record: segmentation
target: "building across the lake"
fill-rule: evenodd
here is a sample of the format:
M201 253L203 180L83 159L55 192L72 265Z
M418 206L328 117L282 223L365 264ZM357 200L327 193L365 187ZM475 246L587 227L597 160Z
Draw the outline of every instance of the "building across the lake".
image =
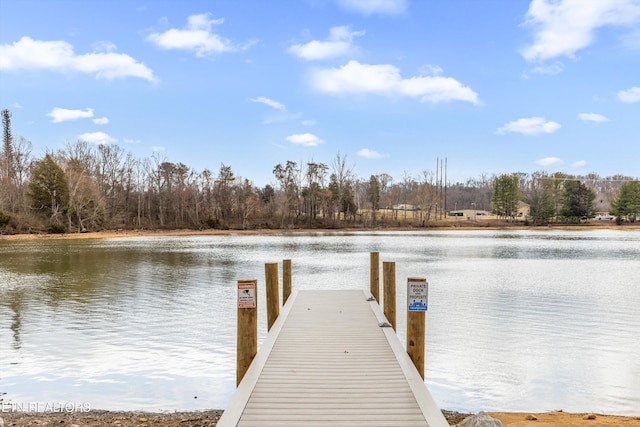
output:
M464 209L460 210L449 211L447 214L448 217L453 218L458 217L463 218L469 220L477 220L482 219L495 218L495 216L491 214L491 212L485 210L471 209Z

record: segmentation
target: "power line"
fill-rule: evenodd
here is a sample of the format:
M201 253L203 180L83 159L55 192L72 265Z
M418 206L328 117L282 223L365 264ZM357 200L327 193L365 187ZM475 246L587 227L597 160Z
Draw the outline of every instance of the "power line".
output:
M540 177L534 179L541 180L566 181L585 181L608 182L623 182L640 181L640 178L615 179L601 178L597 179L587 178L580 178L568 177L564 178L556 177Z

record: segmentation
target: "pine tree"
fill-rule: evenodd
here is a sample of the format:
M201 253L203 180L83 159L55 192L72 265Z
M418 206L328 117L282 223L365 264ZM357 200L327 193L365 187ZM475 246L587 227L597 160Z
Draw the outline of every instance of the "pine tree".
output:
M495 178L493 184L493 193L492 198L493 208L493 212L500 217L509 218L515 216L521 196L519 189L519 180L518 175L514 174L510 175L504 174Z
M596 197L595 191L578 180L567 180L564 184L563 202L564 202L561 213L566 219L579 222L581 218L587 219L594 214L594 205L593 203Z
M44 159L36 163L33 169L31 179L29 183L29 196L32 202L31 204L32 208L49 216L52 222L62 222L62 216L68 207L69 191L66 174L48 153Z
M620 220L624 219L633 222L640 216L640 181L626 181L620 188L618 196L612 203L612 207L610 213L617 216Z

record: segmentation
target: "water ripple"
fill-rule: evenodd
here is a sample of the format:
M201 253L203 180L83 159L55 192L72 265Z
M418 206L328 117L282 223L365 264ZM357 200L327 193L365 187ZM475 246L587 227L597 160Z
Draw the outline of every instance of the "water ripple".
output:
M199 236L0 243L0 388L12 402L47 401L87 401L95 408L115 409L182 410L225 407L235 388L235 282L241 278L259 279L260 341L266 337L264 263L292 259L295 289L368 289L369 251L381 251L381 260L397 262L398 336L404 341L405 327L402 311L406 277L425 276L430 282L427 328L426 380L438 404L446 409L543 411L552 408L638 415L640 404L640 287L640 232L603 230L584 232L479 230L475 231L411 232L314 233L259 236Z

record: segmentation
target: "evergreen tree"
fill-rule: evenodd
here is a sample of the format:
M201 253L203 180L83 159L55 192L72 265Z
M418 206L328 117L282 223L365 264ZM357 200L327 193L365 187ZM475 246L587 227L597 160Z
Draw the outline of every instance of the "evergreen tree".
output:
M8 225L10 222L12 218L11 216L4 213L0 210L0 229L1 229Z
M357 206L355 202L353 189L351 183L347 182L343 189L341 196L341 210L343 213L343 217L346 221L349 215L351 215L355 221L355 215L357 211Z
M330 216L333 221L335 212L336 211L335 207L339 205L340 197L340 190L336 174L332 173L329 180L328 188L330 196L329 199L329 208L331 213ZM339 213L341 210L339 206L338 210L338 221L339 219Z
M529 191L529 196L526 200L530 206L530 213L531 219L535 225L547 224L553 219L556 213L554 198L554 180L543 175L538 177L532 181L532 187Z
M578 180L566 180L564 184L563 203L564 201L561 211L563 217L571 221L580 221L581 218L587 219L592 216L595 210L594 207L594 201L596 197L595 191L588 187Z
M612 201L610 213L617 216L620 220L625 219L634 222L640 215L640 181L626 181L620 188L619 194L616 199Z
M45 214L51 218L52 222L61 222L61 217L67 209L69 197L69 191L66 174L48 153L44 159L36 163L33 169L29 186L29 194L32 208Z
M369 184L366 192L368 201L371 203L373 224L377 223L376 222L376 213L379 208L380 202L380 186L377 178L375 175L371 175L369 180Z
M521 197L519 187L519 179L517 174L504 174L495 178L493 184L493 193L492 197L493 211L497 216L505 218L511 218L516 215L519 201Z
M553 218L555 214L555 209L552 195L543 189L542 191L537 192L531 196L530 211L530 215L533 223L538 225L543 224L548 224Z

